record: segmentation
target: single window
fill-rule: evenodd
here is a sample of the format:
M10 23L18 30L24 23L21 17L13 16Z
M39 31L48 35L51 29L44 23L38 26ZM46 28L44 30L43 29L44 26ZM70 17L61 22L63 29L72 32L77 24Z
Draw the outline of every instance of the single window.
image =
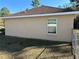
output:
M52 33L56 34L56 25L57 27L56 19L49 19L48 22L48 33Z

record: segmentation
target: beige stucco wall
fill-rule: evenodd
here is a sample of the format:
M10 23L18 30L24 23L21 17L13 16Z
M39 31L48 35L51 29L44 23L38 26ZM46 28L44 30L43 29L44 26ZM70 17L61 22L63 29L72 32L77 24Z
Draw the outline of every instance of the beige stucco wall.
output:
M5 33L7 35L14 36L28 38L35 38L48 40L61 41L69 41L67 42L71 41L72 37L72 31L73 25L73 21L75 17L75 15L64 15L62 16L57 16L43 17L38 17L24 18L9 19L5 19L5 30L6 28ZM53 35L55 34L50 35L52 34L48 34L48 33L47 29L48 31L47 26L48 20L49 18L56 19L57 19L57 34Z

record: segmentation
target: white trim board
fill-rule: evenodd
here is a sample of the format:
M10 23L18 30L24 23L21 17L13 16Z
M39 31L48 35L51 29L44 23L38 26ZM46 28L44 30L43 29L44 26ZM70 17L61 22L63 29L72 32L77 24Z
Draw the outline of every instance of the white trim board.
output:
M44 14L31 15L18 16L12 16L0 17L1 18L5 19L12 18L20 18L29 17L33 17L46 16L57 16L62 15L75 14L79 14L79 11L74 11L70 12L66 12L56 13Z

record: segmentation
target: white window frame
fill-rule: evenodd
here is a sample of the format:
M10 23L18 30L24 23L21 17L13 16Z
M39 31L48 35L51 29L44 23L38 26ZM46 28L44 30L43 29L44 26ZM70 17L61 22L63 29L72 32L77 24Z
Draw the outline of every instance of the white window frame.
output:
M47 31L48 35L56 35L57 33L57 28L58 24L57 23L58 23L56 18L52 18L48 18L47 23ZM56 33L48 33L48 20L51 19L53 20L54 19L56 20Z

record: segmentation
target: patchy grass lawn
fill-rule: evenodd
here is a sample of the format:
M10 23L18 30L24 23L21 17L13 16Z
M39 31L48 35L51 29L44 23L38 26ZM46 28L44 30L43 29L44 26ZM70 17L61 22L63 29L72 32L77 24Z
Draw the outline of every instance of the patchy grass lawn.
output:
M61 58L59 59L63 58L61 59L67 59L65 58L69 59L67 58L72 59L73 59L73 56L71 52L71 47L70 43L64 42L49 41L45 40L30 39L22 38L12 37L1 35L0 36L0 52L2 56L3 54L4 58L4 59L7 58L5 59L9 58L7 57L7 53L10 57L10 59L12 59L12 55L13 57L14 55L15 59L54 59ZM6 54L6 58L5 56Z

